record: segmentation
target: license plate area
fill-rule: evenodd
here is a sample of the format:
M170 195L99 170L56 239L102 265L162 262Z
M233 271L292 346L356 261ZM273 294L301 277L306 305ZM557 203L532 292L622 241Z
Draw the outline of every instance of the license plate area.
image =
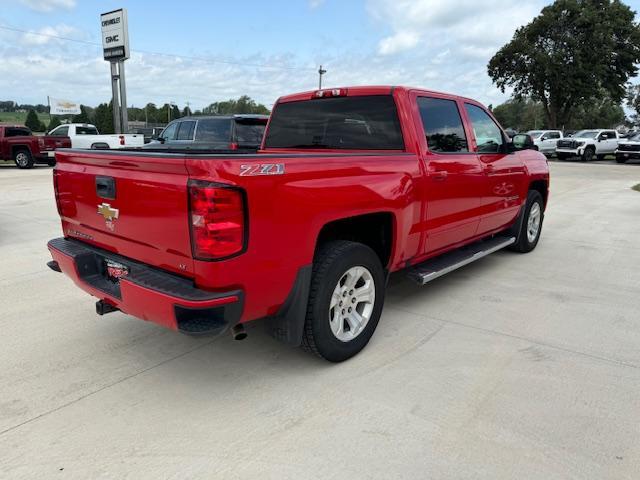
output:
M107 279L114 284L118 284L121 278L124 278L128 276L130 271L129 267L121 263L105 258L104 260L103 258L104 270Z

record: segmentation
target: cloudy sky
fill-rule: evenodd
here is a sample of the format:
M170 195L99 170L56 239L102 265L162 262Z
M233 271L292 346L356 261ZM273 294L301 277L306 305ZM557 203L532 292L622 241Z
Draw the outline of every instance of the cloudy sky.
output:
M320 63L327 69L325 86L372 84L404 84L457 93L476 98L485 103L499 104L507 97L494 87L486 73L486 64L495 51L511 38L516 28L529 22L548 1L538 0L368 0L173 1L84 0L0 0L0 100L13 100L23 103L46 103L47 95L69 99L91 105L110 100L109 65L101 57L99 14L124 6L128 11L132 58L126 63L128 103L138 106L150 101L160 104L171 101L199 108L212 102L246 94L270 106L279 95L317 88L317 68ZM640 10L640 0L626 1L635 10Z

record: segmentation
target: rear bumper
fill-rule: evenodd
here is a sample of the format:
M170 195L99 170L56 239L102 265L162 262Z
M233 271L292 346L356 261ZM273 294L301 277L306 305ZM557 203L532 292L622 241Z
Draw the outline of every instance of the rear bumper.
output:
M84 243L76 240L58 238L50 241L47 246L60 271L68 276L83 290L127 314L188 334L220 335L239 322L243 310L244 294L242 290L215 292L199 289L194 285L193 281ZM104 262L105 258L129 267L129 274L115 283L106 276Z

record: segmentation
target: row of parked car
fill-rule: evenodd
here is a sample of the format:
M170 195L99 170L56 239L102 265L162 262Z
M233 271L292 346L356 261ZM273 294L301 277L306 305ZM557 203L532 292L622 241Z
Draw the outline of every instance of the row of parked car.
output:
M608 129L590 129L576 132L565 136L561 130L535 130L527 132L532 138L536 148L547 156L556 155L559 160L564 160L577 157L586 162L596 159L601 160L607 155L615 155L617 163L624 163L628 160L640 158L640 132L634 132L625 136L620 135L616 130Z
M75 123L60 125L43 136L35 136L28 127L13 125L0 127L0 159L13 159L19 168L31 168L37 163L55 165L54 151L59 148L102 149L138 148L156 151L170 151L174 149L184 149L246 152L258 150L269 117L265 115L227 115L229 116L185 117L171 122L156 136L146 141L143 133L102 135L94 125Z

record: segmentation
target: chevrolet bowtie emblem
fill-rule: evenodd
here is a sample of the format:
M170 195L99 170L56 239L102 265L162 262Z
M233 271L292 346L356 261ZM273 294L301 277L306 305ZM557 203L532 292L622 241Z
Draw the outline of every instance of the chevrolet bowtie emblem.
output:
M109 203L101 203L98 207L97 213L103 216L106 222L110 222L118 218L119 214L119 210L111 207Z

